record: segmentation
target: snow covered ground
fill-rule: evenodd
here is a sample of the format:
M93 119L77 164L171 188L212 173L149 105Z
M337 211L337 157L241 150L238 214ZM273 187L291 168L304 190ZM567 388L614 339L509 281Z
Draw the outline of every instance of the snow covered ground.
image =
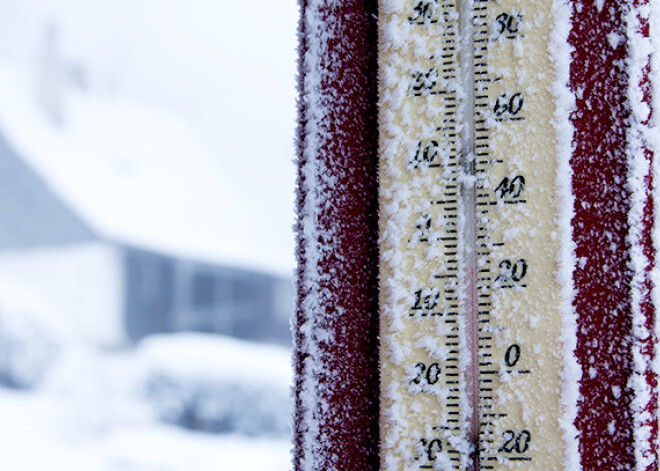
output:
M0 415L2 419L0 430L0 452L4 468L19 471L64 470L71 471L186 471L191 470L208 471L285 471L289 466L289 441L285 438L257 438L238 435L214 435L191 432L155 423L117 425L101 433L84 433L65 411L74 404L64 404L57 398L44 393L27 393L1 389L0 394Z
M283 471L289 468L290 367L288 349L252 344L231 339L195 334L179 334L148 339L132 351L104 352L82 347L60 349L39 383L31 389L0 388L0 453L4 468L19 471L64 470L105 471L200 470ZM206 418L207 423L225 424L220 433L207 433L184 428L206 423L181 421L180 410L196 410L198 419ZM168 395L150 386L156 377L169 379Z

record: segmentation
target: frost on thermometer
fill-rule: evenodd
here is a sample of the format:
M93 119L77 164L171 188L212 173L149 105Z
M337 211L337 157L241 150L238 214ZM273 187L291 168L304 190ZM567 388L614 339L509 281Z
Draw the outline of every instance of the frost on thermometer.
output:
M297 363L296 470L621 470L658 471L656 323L654 196L654 150L657 144L652 85L657 82L652 30L657 27L658 5L642 0L404 0L358 1L302 0L299 155L299 307L296 319Z
M557 277L562 239L568 239L558 219L567 209L567 200L559 200L558 182L561 138L555 116L557 65L547 53L556 15L551 2L501 2L381 2L382 39L379 58L381 83L380 115L381 143L381 456L383 469L500 469L510 467L544 470L564 469L567 460L566 443L573 443L576 432L564 418L563 361L575 363L562 347L562 326L575 336L573 315L562 310L562 280Z

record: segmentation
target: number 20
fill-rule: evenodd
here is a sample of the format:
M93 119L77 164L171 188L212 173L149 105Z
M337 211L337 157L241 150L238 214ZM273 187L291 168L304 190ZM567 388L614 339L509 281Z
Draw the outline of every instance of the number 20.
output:
M513 430L508 430L503 433L503 438L505 441L503 445L499 450L500 452L511 453L515 452L522 454L526 452L529 448L531 438L531 434L529 431L525 430L517 434Z

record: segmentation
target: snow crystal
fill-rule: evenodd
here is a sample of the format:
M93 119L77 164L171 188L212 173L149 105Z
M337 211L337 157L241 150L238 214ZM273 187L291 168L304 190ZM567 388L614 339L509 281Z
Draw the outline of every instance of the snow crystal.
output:
M625 41L625 38L621 35L615 32L610 32L607 36L609 44L613 48L611 49L615 49L621 44Z
M594 0L594 4L598 12L602 12L604 5L604 0Z

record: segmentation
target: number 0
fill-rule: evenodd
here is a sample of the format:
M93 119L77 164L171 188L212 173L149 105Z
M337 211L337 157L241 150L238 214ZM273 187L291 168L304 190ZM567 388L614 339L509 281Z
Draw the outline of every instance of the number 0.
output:
M515 366L518 362L520 358L521 353L521 349L519 345L515 344L509 346L506 352L504 357L506 366L511 367Z

